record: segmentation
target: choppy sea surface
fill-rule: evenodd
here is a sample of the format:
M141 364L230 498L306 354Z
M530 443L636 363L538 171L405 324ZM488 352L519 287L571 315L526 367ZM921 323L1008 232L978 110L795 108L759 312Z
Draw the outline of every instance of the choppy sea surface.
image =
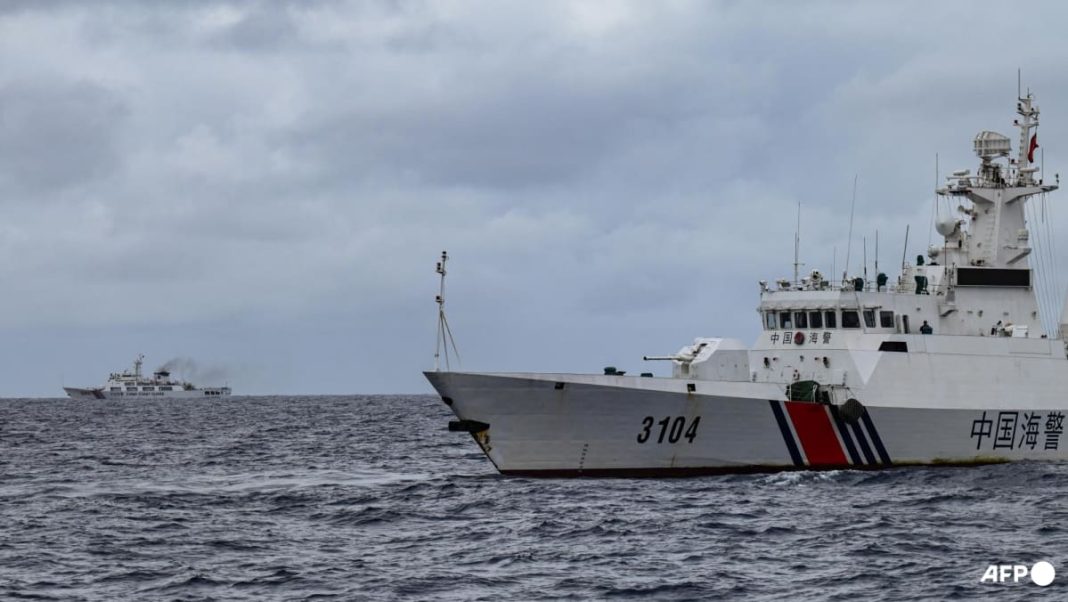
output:
M0 600L508 600L649 598L653 599L884 600L925 599L1068 600L1068 465L1026 464L984 467L848 471L654 480L608 479L544 480L500 477L466 434L446 432L448 409L433 396L237 397L213 401L79 402L68 400L0 400ZM1060 572L1052 585L979 583L989 564L1031 564L1049 560Z

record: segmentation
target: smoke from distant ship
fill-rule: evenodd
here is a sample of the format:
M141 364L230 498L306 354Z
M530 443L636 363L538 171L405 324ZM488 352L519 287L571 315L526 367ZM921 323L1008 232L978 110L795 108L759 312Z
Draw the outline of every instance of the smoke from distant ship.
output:
M198 386L216 386L224 384L229 380L228 370L221 366L202 366L190 357L175 357L162 364L157 370L170 372L174 376L182 380L190 382Z

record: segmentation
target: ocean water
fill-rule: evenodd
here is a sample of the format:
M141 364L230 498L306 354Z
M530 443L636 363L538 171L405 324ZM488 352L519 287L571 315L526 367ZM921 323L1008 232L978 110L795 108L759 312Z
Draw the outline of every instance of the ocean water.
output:
M845 471L654 480L607 479L538 480L500 477L466 434L446 432L448 410L433 396L241 397L210 401L78 402L67 400L0 400L0 600L539 600L543 599L784 600L1068 600L1068 465L1026 464L970 468L901 469L876 472ZM1049 560L1060 572L1052 585L979 583L988 564L1031 564Z

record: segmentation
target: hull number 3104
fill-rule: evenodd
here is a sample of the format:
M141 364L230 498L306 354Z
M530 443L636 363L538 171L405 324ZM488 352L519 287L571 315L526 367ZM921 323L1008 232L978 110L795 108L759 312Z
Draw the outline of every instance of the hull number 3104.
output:
M642 444L649 442L658 431L655 443L660 444L667 442L673 444L677 443L684 438L690 443L694 442L701 416L694 417L691 423L683 416L674 417L668 416L658 421L652 416L648 416L643 419L641 432L637 436L637 443Z

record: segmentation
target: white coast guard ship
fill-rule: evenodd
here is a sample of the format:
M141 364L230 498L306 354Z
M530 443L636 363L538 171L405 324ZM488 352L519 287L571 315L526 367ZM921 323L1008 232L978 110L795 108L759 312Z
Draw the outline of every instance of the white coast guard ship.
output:
M500 473L532 476L662 476L809 469L874 468L907 465L961 465L1068 458L1068 441L1062 441L1068 404L1068 310L1062 313L1058 330L1044 331L1031 265L1032 249L1025 203L1059 186L1044 182L1033 163L1039 112L1029 93L1017 101L1019 146L1013 158L1009 137L985 131L974 138L979 172L956 171L936 193L958 205L958 217L940 220L936 228L945 241L903 268L895 284L881 274L873 284L861 278L832 283L815 271L805 279L761 285L759 312L763 330L751 349L732 339L700 338L667 359L673 363L672 377L658 378L624 375L608 368L603 375L427 371L426 376L458 418L449 429L469 432Z
M133 369L111 374L103 387L83 388L64 387L64 391L73 399L90 400L119 399L147 399L174 398L193 399L228 396L232 393L230 387L218 387L198 388L190 383L172 379L170 373L161 367L149 378L142 375L143 355L139 355L134 362Z

